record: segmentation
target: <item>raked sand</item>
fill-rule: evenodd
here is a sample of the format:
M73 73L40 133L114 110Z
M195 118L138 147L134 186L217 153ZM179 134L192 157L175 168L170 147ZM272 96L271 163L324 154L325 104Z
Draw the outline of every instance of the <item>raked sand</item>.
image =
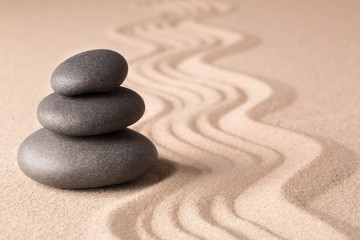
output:
M358 30L360 4L356 1L292 1L278 0L272 1L140 0L134 1L63 1L56 3L48 1L6 1L1 4L0 13L1 36L0 41L0 122L1 126L0 145L0 239L296 239L360 239L360 66L360 34ZM64 59L79 52L95 48L108 48L119 52L127 58L130 68L128 77L124 85L140 93L145 100L147 109L144 117L132 127L150 138L158 148L160 159L155 168L142 178L124 185L88 190L64 190L47 187L32 181L21 172L16 161L17 149L22 140L40 127L36 117L36 108L41 99L52 92L49 81L53 69Z

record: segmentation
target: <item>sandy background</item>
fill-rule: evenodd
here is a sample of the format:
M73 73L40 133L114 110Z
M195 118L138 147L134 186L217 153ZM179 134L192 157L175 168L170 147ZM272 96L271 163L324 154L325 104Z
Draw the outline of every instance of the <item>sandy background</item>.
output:
M358 24L360 20L360 3L356 1L296 1L274 0L208 1L204 0L172 1L62 1L58 3L47 1L2 1L0 9L0 127L0 239L360 239L360 173L359 169L360 121L360 56ZM41 99L52 92L49 81L51 73L58 64L71 55L93 48L109 48L121 53L129 60L130 70L125 86L134 89L144 97L147 108L145 116L133 128L148 136L157 145L161 158L158 165L147 175L132 183L103 189L75 191L50 188L31 181L18 168L16 158L17 148L23 139L41 127L36 118L36 108Z

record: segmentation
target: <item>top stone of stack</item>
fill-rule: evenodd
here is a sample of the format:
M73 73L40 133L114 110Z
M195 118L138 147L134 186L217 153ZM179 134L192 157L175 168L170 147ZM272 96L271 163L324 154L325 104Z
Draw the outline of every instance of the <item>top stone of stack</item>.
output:
M89 93L103 92L112 91L118 88L121 83L125 80L128 70L128 66L124 57L118 53L114 51L102 49L88 51L75 55L61 63L54 71L51 77L51 86L55 92L63 95L72 96Z

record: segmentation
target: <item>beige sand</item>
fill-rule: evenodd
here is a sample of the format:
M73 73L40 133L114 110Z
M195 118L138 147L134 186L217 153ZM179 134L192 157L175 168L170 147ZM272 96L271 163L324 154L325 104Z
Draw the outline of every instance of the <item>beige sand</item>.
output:
M0 42L0 123L2 127L0 138L0 239L360 239L360 173L359 168L360 120L360 67L360 36L358 29L360 3L356 1L321 1L250 0L242 1L174 0L114 1L103 3L95 1L62 1L56 4L49 1L9 1L1 3L0 14L1 37ZM34 182L25 176L17 166L16 157L17 148L24 138L41 127L36 119L36 108L41 99L51 92L49 78L56 65L70 55L92 48L109 48L120 52L129 60L130 72L125 85L139 92L145 98L147 109L144 119L132 127L151 138L158 148L161 159L152 171L137 181L119 186L99 189L74 191L50 188Z

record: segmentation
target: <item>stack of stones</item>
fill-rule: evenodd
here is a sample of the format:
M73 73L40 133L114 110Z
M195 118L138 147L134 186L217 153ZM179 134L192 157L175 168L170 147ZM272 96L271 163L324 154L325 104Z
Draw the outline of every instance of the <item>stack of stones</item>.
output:
M66 60L57 67L51 76L51 85L55 92L43 99L38 106L38 119L44 128L37 131L25 139L18 150L18 162L21 169L27 176L36 181L46 185L62 188L91 188L117 184L129 181L142 176L152 168L158 159L156 148L151 141L144 136L126 127L138 121L144 113L145 109L144 101L136 92L120 86L126 77L128 69L126 60L119 54L110 50L99 49L80 53Z

